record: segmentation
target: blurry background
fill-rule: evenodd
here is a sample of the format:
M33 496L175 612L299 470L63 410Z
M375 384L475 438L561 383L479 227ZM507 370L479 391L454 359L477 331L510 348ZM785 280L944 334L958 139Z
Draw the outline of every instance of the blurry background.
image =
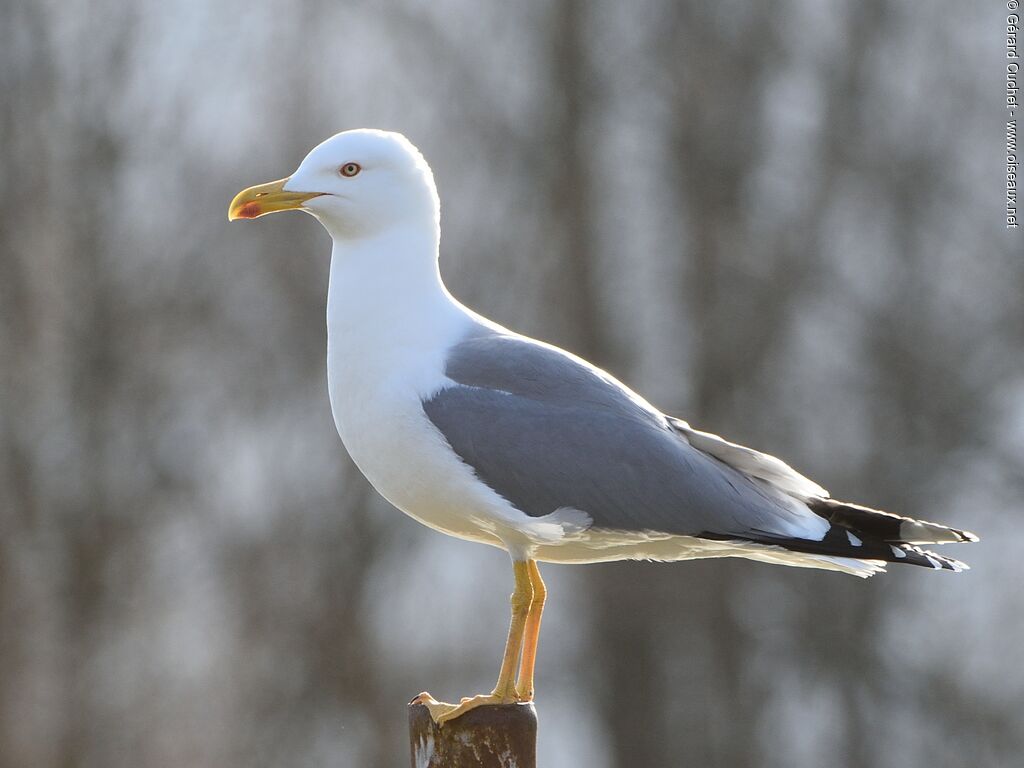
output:
M506 629L511 573L504 553L436 535L387 506L355 470L334 432L325 386L325 304L329 238L313 220L297 215L229 226L225 209L239 188L289 174L310 147L337 130L371 125L406 132L433 164L443 203L442 267L453 293L506 325L580 352L692 424L780 455L842 497L976 530L983 543L954 551L974 568L961 577L903 568L871 580L736 561L544 568L551 591L538 668L542 766L683 766L1016 766L1024 752L1021 530L1024 484L1024 283L1021 237L1004 231L1004 12L999 4L946 0L916 9L899 1L644 2L408 3L2 0L0 35L0 767L406 766L405 701L424 688L445 699L491 687Z

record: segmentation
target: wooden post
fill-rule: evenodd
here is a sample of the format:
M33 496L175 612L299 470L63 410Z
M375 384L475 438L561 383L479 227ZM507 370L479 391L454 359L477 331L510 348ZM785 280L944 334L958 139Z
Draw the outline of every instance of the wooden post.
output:
M408 706L412 768L536 768L536 750L537 718L533 703L480 706L441 726L434 723L426 707L419 703Z

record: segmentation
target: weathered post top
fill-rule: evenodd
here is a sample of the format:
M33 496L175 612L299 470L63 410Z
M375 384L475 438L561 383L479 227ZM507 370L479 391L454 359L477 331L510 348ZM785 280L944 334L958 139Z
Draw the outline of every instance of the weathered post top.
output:
M408 707L412 768L536 768L536 746L537 724L536 711L532 703L480 706L441 726L434 722L425 706L411 703Z

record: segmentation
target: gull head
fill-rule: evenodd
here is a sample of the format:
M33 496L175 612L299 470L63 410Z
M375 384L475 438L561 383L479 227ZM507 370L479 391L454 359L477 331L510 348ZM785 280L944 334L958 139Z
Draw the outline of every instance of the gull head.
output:
M439 202L431 170L418 149L401 134L373 129L358 129L336 134L310 151L293 174L280 180L247 188L236 196L229 207L228 220L250 219L285 210L303 210L315 216L336 240L365 238L402 225L438 227Z

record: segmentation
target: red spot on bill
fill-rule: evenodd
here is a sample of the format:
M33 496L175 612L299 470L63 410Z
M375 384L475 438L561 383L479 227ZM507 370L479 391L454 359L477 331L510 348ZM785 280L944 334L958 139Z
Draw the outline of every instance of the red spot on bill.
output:
M237 218L248 219L252 219L258 217L261 212L260 205L256 202L249 202L240 209L237 214Z

